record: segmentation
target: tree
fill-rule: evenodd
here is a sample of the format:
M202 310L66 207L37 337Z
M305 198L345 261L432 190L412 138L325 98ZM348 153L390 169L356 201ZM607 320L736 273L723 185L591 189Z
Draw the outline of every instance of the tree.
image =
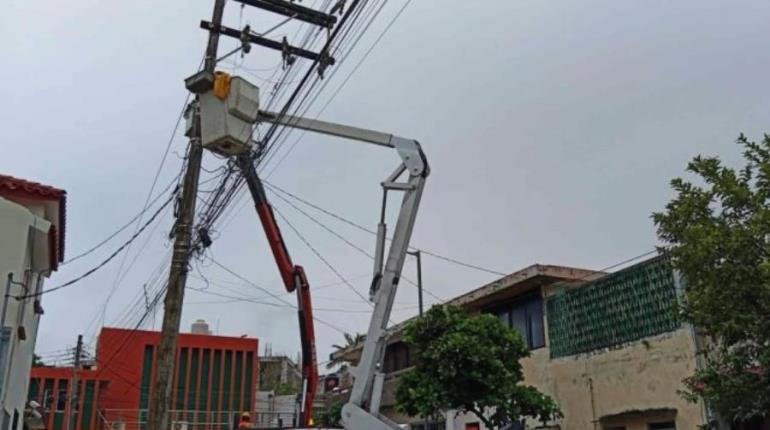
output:
M522 385L523 373L520 360L528 355L528 350L519 333L503 325L496 317L486 314L470 317L461 310L450 306L434 306L425 315L410 322L405 329L405 341L417 349L418 361L413 370L401 376L396 392L397 410L412 416L437 417L442 411L455 410L459 413L472 412L490 428L498 427L529 417L545 422L561 417L558 406L551 398L537 391L534 387Z
M661 250L670 257L672 266L685 278L681 313L707 340L704 350L704 366L684 381L686 387L685 396L692 400L703 399L730 422L743 422L753 418L770 416L770 281L770 136L766 135L761 143L750 142L743 134L736 141L743 149L745 164L739 171L726 166L717 158L697 156L688 165L686 170L698 176L697 184L678 177L670 182L676 195L662 212L653 214L659 238L665 243Z
M356 345L364 341L365 336L359 333L352 335L348 333L344 333L345 344L341 345L335 344L331 346L338 350L336 351L341 351ZM346 370L346 365L345 361L341 358L331 359L326 365L326 368L329 369L335 368L336 366L341 365L341 369L342 371Z
M35 353L33 353L33 357L32 366L35 367L45 367L46 365L43 361L41 356Z
M318 425L325 428L336 428L341 427L341 412L343 404L339 401L335 400L328 404L326 408L317 413L317 417Z

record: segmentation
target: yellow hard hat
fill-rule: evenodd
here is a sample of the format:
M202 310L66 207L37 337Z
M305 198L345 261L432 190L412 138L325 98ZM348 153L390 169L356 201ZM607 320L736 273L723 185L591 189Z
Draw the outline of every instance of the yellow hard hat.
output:
M249 419L250 417L250 413L248 412L244 412L241 414L241 418Z

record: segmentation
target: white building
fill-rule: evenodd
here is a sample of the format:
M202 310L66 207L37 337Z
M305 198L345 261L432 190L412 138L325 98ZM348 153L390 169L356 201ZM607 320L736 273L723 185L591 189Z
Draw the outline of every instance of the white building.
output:
M43 290L43 281L63 262L66 192L52 187L0 174L0 285L3 290L2 313L0 319L0 430L22 430L30 372L40 316L43 312L41 301L43 297L34 295Z

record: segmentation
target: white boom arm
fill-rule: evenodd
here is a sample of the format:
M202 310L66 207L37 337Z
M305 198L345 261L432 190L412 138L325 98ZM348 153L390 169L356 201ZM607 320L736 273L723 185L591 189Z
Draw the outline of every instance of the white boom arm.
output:
M349 402L342 408L342 420L347 430L378 430L401 429L397 425L379 413L384 378L383 365L386 343L385 332L391 313L426 179L430 171L427 161L418 141L375 131L300 117L284 116L275 113L260 111L258 120L392 148L396 149L402 161L394 172L381 184L383 188L383 203L377 233L373 279L370 291L370 298L374 303L373 313L365 340L362 355L357 367L352 370L355 381ZM387 229L385 221L387 194L389 190L400 191L404 193L387 259L383 262ZM406 171L409 176L403 181L397 182Z

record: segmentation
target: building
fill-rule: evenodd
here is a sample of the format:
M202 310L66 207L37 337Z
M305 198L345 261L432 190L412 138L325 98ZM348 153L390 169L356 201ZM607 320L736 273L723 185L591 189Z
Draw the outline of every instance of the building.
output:
M259 358L259 391L272 391L281 394L295 394L301 392L302 374L298 364L289 357L282 355L264 355Z
M191 326L191 334L211 335L213 334L209 327L208 323L202 319L197 319Z
M71 367L33 367L31 371L28 398L34 400L40 404L43 417L43 424L46 429L66 429L65 420L70 417L72 424L72 429L93 430L103 428L99 413L97 411L97 400L108 381L104 379L99 379L100 375L96 371L85 369L77 371L79 399L75 413L71 413L71 406L69 400L71 393L71 384L75 375L75 369Z
M471 314L488 313L496 315L507 325L519 331L531 349L531 355L522 362L526 382L557 400L565 417L548 428L576 430L642 430L695 429L706 422L706 411L702 404L687 403L676 391L682 388L681 380L696 370L699 342L691 327L679 321L675 311L679 282L665 260L657 257L608 275L586 270L556 266L533 265L451 300L450 304L461 307ZM412 429L423 429L422 420L397 414L394 395L398 377L414 365L414 354L401 338L404 323L391 329L384 365L387 374L383 398L382 412L397 422L410 425ZM457 430L486 428L473 414L455 416L450 410L444 422L431 424L427 427ZM332 355L355 362L360 354L360 347L352 347Z
M98 430L109 426L123 430L144 430L154 380L160 332L112 328L103 328L98 338L94 368L78 371L77 406L71 415L66 399L73 395L71 388L73 368L37 367L32 370L29 398L43 405L44 419L49 430L63 430L62 424L66 416L73 416L76 424L70 430L91 430L96 422ZM258 373L258 340L252 338L230 337L181 333L177 340L177 357L172 393L171 422L198 430L231 428L233 417L245 411L253 413Z
M254 424L261 427L280 427L293 425L296 421L300 406L299 402L302 389L302 375L299 365L286 355L273 355L271 350L267 348L264 355L259 357L259 390L256 395L256 415L253 420Z
M0 174L0 276L2 280L3 298L0 334L0 429L16 430L22 428L26 402L26 396L40 318L43 313L44 296L36 295L43 290L43 283L64 259L66 192L53 187Z

